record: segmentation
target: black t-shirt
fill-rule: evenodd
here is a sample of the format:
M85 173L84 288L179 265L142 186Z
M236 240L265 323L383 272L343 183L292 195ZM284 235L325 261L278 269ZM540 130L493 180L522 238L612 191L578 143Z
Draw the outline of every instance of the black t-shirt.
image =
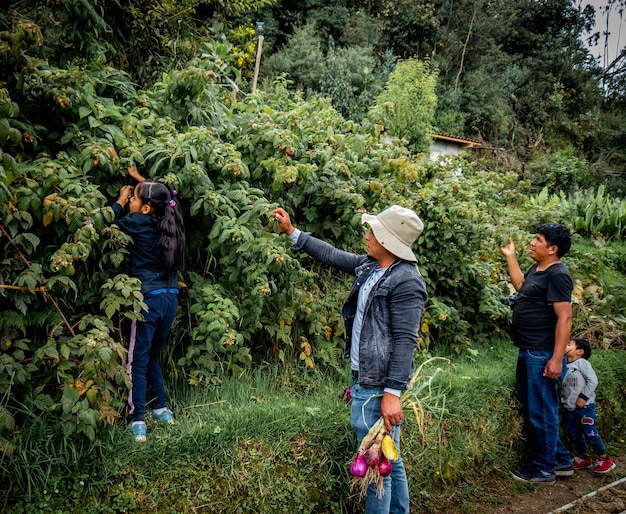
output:
M525 279L519 292L518 298L513 306L513 316L511 333L515 346L525 349L532 349L553 350L555 342L555 333L557 318L552 303L557 302L570 302L573 288L573 281L569 272L563 263L557 263L542 271L537 271L537 263L525 274Z

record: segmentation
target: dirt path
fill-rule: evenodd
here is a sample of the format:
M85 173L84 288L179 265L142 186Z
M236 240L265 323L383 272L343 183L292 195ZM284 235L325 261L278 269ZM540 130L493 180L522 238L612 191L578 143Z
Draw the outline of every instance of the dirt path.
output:
M588 498L580 499L592 492L616 482L625 476L626 466L624 458L615 458L616 469L604 476L595 475L591 470L579 470L571 477L558 478L556 484L549 486L534 486L505 478L500 479L485 489L483 497L475 512L480 514L507 514L511 513L526 514L566 514L623 514L626 510L626 480ZM558 510L571 503L575 504L566 510ZM474 512L465 508L462 512Z
M554 485L533 485L521 482L508 477L496 476L485 479L479 484L467 484L473 491L471 498L465 497L460 490L458 499L452 499L428 510L417 511L413 514L626 514L626 457L613 457L616 464L616 469L606 475L596 475L590 470L582 470L575 472L574 476L558 478ZM587 496L595 491L592 496Z

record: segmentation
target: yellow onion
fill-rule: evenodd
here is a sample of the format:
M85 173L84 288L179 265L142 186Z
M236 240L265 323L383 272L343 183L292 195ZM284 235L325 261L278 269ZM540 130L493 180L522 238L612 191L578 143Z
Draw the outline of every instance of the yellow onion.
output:
M385 434L382 440L381 444L381 448L383 453L385 457L391 461L398 460L398 452L395 444L393 440L389 434Z

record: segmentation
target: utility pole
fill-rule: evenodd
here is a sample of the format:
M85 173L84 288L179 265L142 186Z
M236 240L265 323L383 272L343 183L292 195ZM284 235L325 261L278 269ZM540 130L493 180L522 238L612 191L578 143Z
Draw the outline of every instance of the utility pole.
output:
M252 93L254 94L256 90L257 84L260 65L261 56L264 37L264 22L256 22L256 33L258 37L257 53L252 86Z

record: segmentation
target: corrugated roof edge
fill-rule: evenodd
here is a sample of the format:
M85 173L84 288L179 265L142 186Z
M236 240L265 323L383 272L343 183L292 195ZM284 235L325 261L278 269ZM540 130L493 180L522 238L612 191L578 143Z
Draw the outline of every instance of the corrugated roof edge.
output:
M460 143L464 143L468 146L482 146L484 142L478 140L461 136L457 136L443 133L434 133L430 135L435 139L440 139Z

